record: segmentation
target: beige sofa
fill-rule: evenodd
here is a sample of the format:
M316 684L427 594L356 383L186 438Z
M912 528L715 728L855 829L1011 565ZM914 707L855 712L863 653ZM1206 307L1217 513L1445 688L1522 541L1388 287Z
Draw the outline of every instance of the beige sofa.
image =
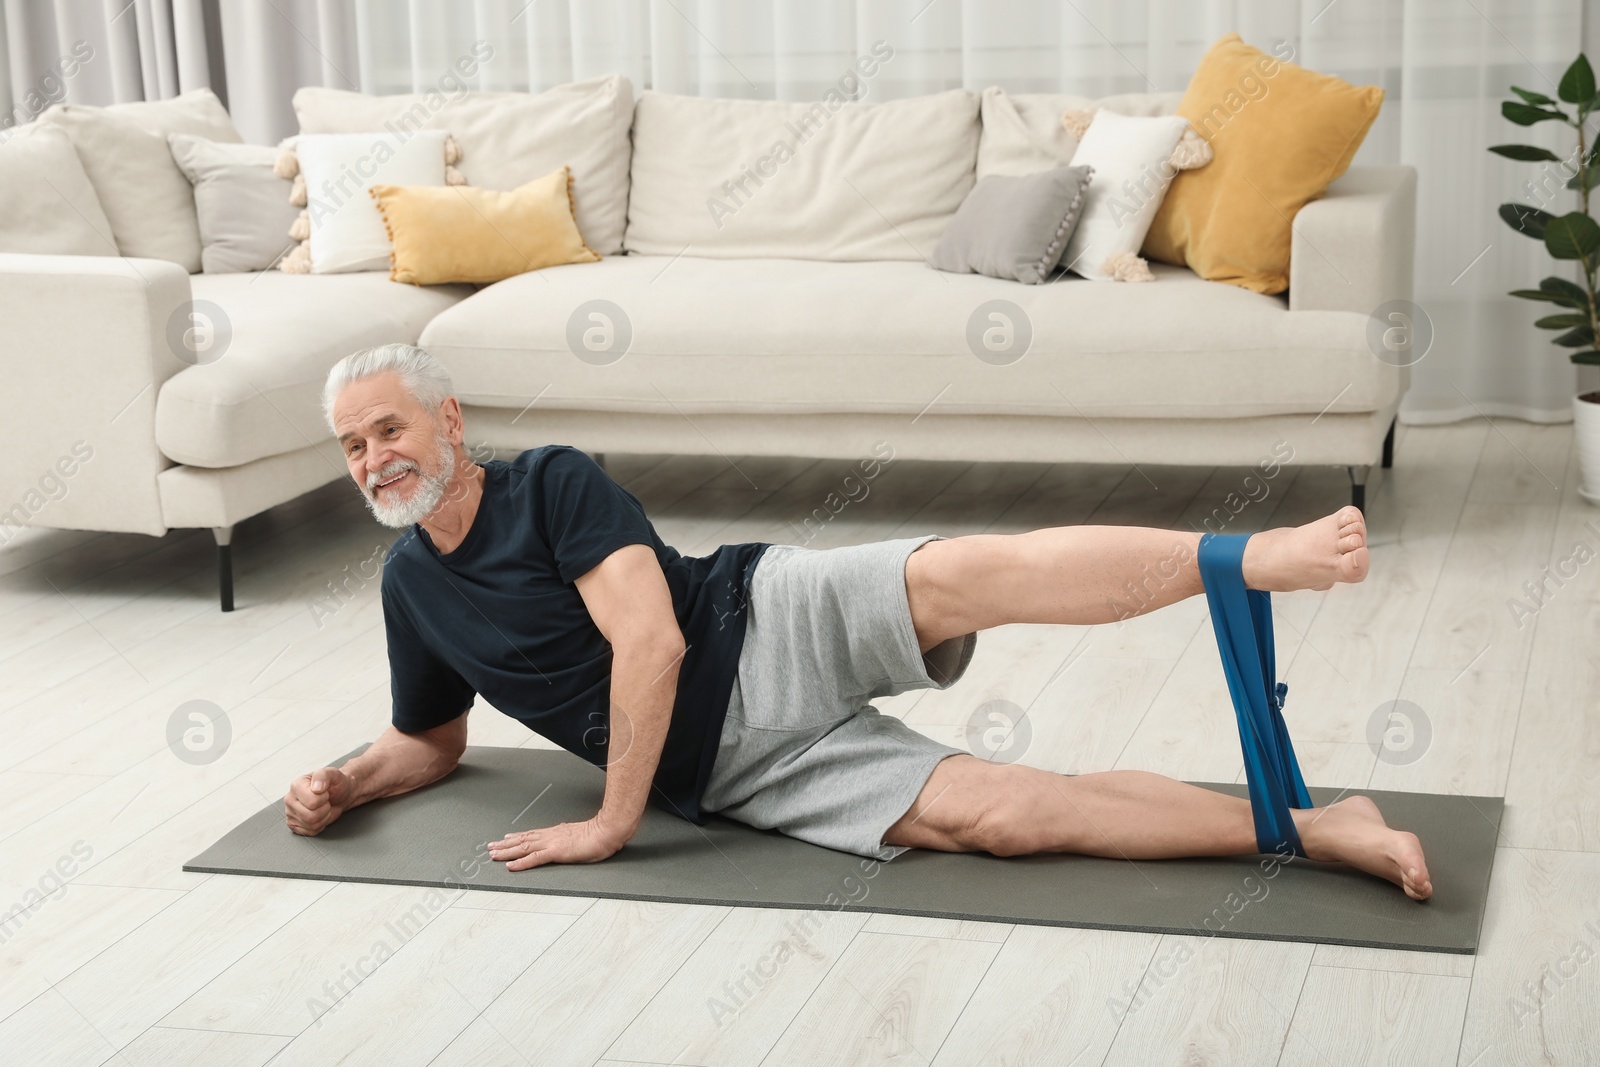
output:
M721 218L706 205L804 105L633 96L623 78L584 83L610 95L596 114L632 115L632 131L607 152L630 152L626 232L601 262L548 269L489 285L418 288L390 282L385 275L190 274L174 262L106 256L0 253L0 355L10 412L0 459L0 541L8 524L162 534L170 528L212 528L224 558L224 609L232 607L226 549L235 523L348 474L320 419L319 390L330 364L354 349L391 340L423 344L454 374L473 444L513 450L558 441L598 453L776 454L855 458L887 439L902 458L1100 463L1253 464L1287 441L1295 463L1347 466L1358 503L1371 465L1385 463L1407 373L1375 357L1368 341L1369 313L1411 293L1415 175L1410 168L1355 168L1295 218L1291 291L1266 297L1156 263L1154 284L1094 283L1070 276L1039 286L932 271L921 259L997 147L988 143L995 97L960 92L840 112L762 185L745 181L734 215ZM173 350L173 326L197 306L220 309L230 338L222 359L190 366ZM1024 353L982 354L969 338L996 321L1032 337ZM342 95L320 90L296 101L304 127L337 128ZM461 135L494 111L452 113L447 106L428 122L454 126L470 164L477 146ZM1073 98L1015 97L1008 103L1034 120ZM1177 93L1123 100L1128 111L1170 111ZM951 141L930 151L917 136Z

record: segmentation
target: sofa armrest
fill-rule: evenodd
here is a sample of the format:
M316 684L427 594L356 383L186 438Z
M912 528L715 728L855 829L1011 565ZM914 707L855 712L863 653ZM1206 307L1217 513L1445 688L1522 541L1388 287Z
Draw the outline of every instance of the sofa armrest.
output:
M1389 300L1411 300L1415 236L1416 171L1410 166L1352 167L1321 198L1305 205L1293 220L1289 298L1290 310L1342 310L1369 315Z
M5 343L0 348L0 381L5 382L6 416L0 428L0 544L9 541L20 525L164 534L157 475L168 464L155 445L154 421L157 393L163 382L186 366L169 344L170 323L183 318L190 299L189 276L179 265L159 260L60 255L0 254L0 323L4 323Z

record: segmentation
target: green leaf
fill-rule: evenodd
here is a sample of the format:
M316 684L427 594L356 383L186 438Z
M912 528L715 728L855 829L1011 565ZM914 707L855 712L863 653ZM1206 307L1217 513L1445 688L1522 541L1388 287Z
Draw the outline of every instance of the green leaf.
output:
M1557 276L1550 276L1540 281L1540 290L1547 293L1554 294L1553 299L1562 298L1570 302L1568 306L1586 308L1588 301L1588 291L1568 279Z
M1530 126L1540 122L1554 120L1568 121L1567 116L1559 110L1549 110L1506 100L1502 105L1502 115L1511 122L1524 126Z
M1553 344L1565 347L1574 347L1593 346L1595 342L1594 334L1591 328L1587 326L1582 326L1554 339Z
M1591 190L1600 184L1600 168L1590 162L1582 173L1574 173L1565 184L1566 188L1576 190L1580 188L1580 178L1582 178Z
M1555 259L1575 260L1583 258L1600 246L1600 225L1584 212L1572 212L1551 220L1546 224L1544 239L1548 251Z
M1569 354L1572 362L1577 364L1600 365L1600 351L1591 350Z
M1526 103L1534 105L1556 105L1556 101L1550 97L1543 94L1526 90L1516 86L1511 86L1511 91L1521 97Z
M1541 209L1517 203L1508 203L1500 205L1499 215L1511 228L1532 238L1542 240L1545 234L1547 225L1555 216Z
M1588 309L1588 300L1586 291L1574 283L1560 277L1550 277L1543 280L1539 289L1511 291L1508 295L1524 299L1548 302L1584 311Z
M1550 302L1572 307L1581 306L1566 297L1540 290L1516 290L1508 292L1511 296L1530 300Z
M1577 313L1551 315L1541 318L1534 323L1535 327L1543 329L1567 329L1588 325L1588 318L1586 314Z
M1580 53L1562 77L1558 86L1558 95L1562 101L1575 104L1589 101L1596 93L1595 75L1585 55Z
M1489 147L1489 151L1509 159L1532 162L1539 161L1549 161L1560 162L1560 157L1546 148L1522 145L1499 145Z

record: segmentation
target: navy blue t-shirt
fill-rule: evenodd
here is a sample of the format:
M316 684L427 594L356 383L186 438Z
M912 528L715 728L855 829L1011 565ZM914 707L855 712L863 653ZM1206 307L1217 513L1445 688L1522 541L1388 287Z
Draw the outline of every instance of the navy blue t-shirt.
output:
M388 551L381 586L390 664L394 727L408 733L443 725L469 709L476 694L559 746L603 767L607 757L612 649L590 616L574 582L622 546L649 544L662 567L687 648L679 664L677 695L651 795L652 803L698 824L705 821L699 805L709 779L745 634L747 580L767 543L726 544L705 557L686 557L662 542L637 498L610 478L587 454L567 445L549 445L524 452L511 461L486 461L482 500L464 540L454 551L441 555L421 526L410 527Z

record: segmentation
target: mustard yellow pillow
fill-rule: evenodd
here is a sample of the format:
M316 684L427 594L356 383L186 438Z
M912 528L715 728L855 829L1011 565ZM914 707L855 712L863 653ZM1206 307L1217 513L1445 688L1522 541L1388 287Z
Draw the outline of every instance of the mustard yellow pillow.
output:
M453 282L491 282L547 266L597 261L602 257L587 246L575 222L570 169L566 167L507 192L459 185L434 187L375 185L368 188L380 211L391 243L391 280L419 285Z
M1384 94L1378 86L1361 87L1278 60L1231 34L1216 42L1202 59L1177 110L1209 142L1215 156L1209 166L1176 174L1146 238L1141 253L1148 258L1190 267L1203 278L1231 283L1257 292L1278 293L1288 289L1292 220L1302 206L1321 195L1348 167L1380 109Z

